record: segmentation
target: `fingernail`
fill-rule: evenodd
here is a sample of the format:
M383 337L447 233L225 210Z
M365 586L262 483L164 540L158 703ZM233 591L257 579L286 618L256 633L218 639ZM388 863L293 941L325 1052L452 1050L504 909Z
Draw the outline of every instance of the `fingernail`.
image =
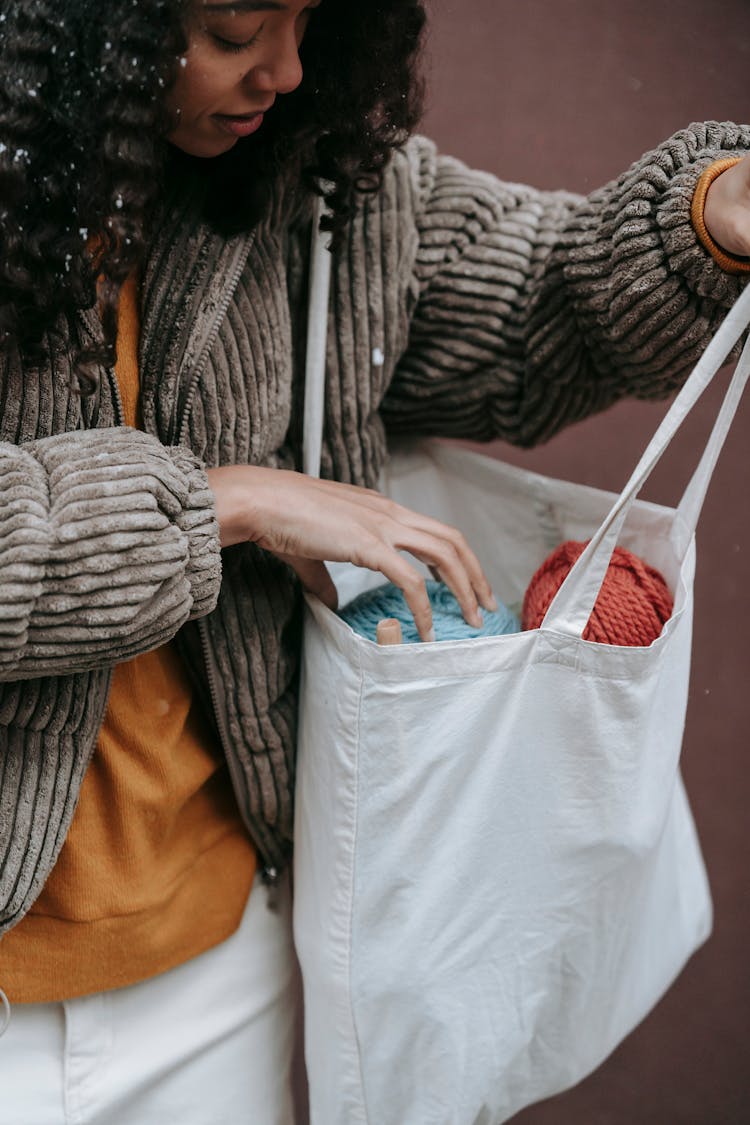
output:
M499 609L499 605L498 601L495 595L491 592L487 607L490 611L495 612Z
M472 617L470 624L476 628L481 628L484 623L484 619L481 611L477 610L477 611Z
M436 641L436 636L434 628L431 628L428 633L426 639L426 643L432 643Z

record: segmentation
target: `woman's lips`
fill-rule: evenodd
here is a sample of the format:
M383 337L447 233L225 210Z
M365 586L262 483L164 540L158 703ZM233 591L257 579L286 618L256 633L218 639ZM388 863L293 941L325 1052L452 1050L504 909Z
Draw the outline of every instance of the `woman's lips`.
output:
M262 124L264 116L263 111L250 115L232 116L214 113L213 118L222 129L231 135L237 137L245 137L257 131Z

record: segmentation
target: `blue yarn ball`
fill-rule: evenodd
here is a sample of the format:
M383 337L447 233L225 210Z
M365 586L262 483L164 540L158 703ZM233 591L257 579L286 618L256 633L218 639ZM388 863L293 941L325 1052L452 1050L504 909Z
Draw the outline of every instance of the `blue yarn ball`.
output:
M500 603L496 612L482 609L483 625L479 628L473 627L464 620L457 600L445 584L429 580L426 585L432 609L436 641L442 641L503 635L522 631L519 620L507 607ZM339 616L358 634L375 642L378 623L385 618L395 618L401 623L403 643L419 643L420 639L412 616L401 590L393 584L388 583L360 595L339 611Z

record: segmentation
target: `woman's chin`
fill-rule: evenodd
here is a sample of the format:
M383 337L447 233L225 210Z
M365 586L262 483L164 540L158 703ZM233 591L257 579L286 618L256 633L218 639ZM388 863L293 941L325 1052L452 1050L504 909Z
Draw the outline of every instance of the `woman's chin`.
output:
M238 138L225 134L219 134L209 137L186 130L178 129L167 135L167 140L175 147L187 155L198 158L210 159L222 155L236 146Z

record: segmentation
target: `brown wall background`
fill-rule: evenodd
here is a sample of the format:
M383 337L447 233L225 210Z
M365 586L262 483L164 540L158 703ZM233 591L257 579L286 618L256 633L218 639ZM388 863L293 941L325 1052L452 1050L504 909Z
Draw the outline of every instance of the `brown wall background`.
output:
M616 175L643 152L690 121L708 119L750 120L750 0L428 0L432 21L429 49L429 108L423 129L445 150L506 179L587 192ZM750 968L749 778L750 664L746 642L750 629L750 454L750 403L744 402L718 469L700 526L692 689L684 751L684 772L708 866L716 907L715 933L654 1012L602 1068L572 1092L523 1112L516 1125L741 1125L750 1124ZM540 449L525 454L498 443L491 452L537 470L619 491L664 411L660 406L625 403L600 417L575 426ZM646 494L661 502L674 503L695 464L696 452L718 407L718 393L710 390Z

